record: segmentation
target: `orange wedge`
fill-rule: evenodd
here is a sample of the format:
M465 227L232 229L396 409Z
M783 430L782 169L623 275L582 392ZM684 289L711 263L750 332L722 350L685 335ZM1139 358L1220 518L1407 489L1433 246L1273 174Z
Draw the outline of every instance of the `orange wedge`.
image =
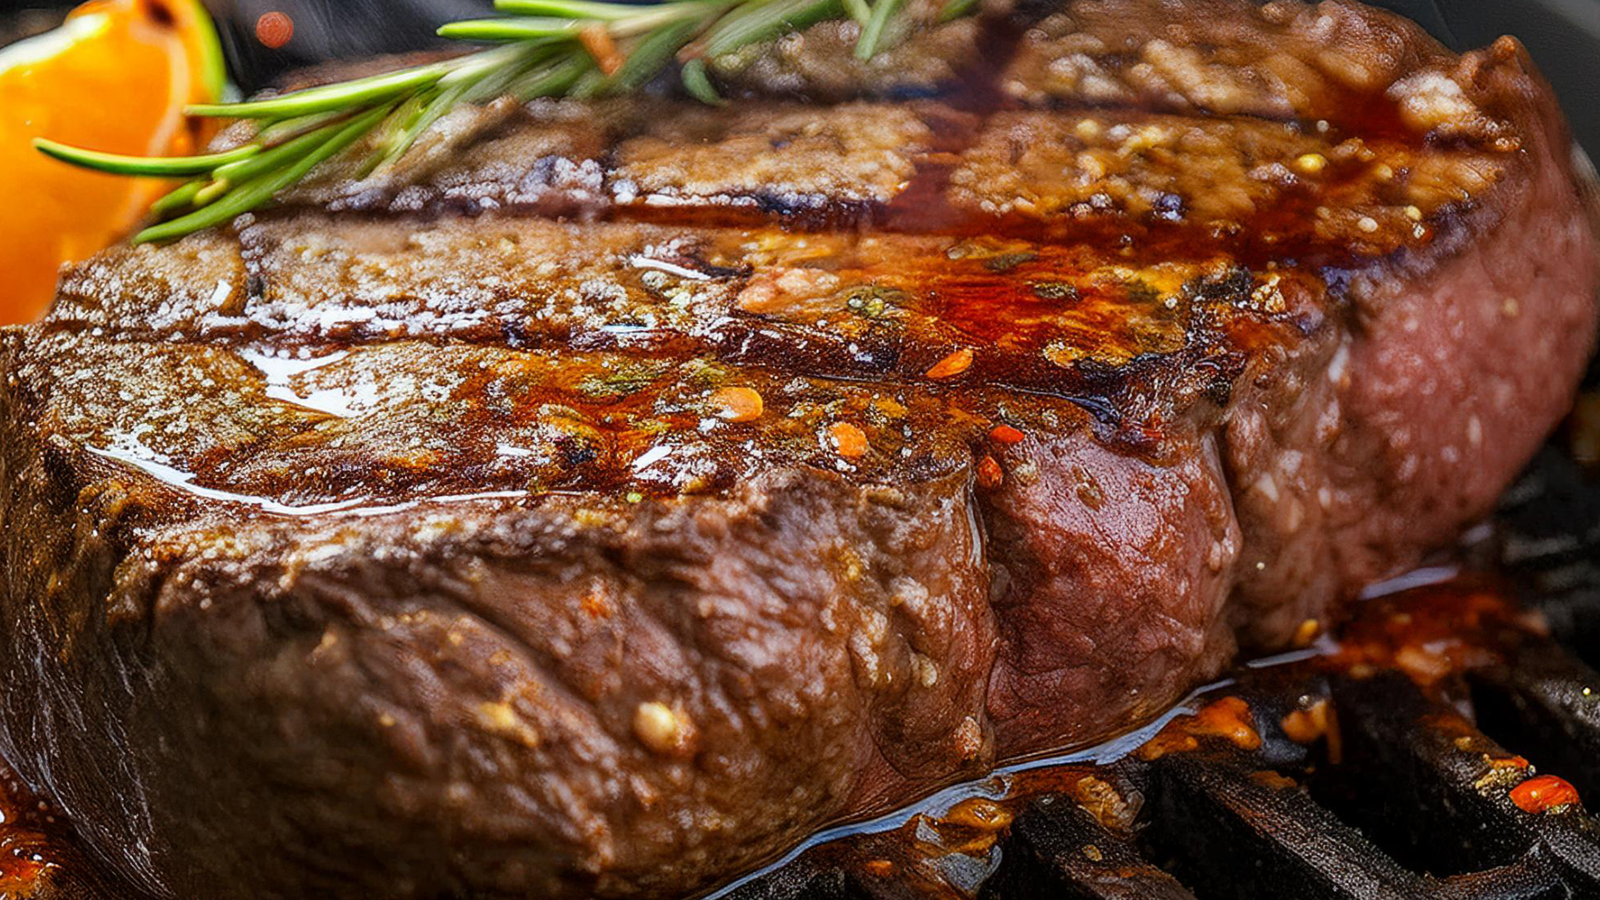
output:
M151 202L173 186L168 182L95 173L47 158L32 147L33 138L43 137L80 147L123 154L158 155L193 153L210 135L206 124L182 115L187 103L220 101L224 85L222 58L215 30L199 0L95 0L76 9L59 29L0 49L0 198L0 324L32 320L50 303L60 264L83 259L125 234L141 218Z

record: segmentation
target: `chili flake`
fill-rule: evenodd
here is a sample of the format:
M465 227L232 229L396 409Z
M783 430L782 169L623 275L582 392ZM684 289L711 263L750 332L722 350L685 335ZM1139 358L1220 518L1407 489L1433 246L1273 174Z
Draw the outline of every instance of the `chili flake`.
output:
M979 485L987 489L993 489L999 487L1004 482L1004 471L992 455L985 455L979 462L977 468L977 478Z
M846 422L838 422L828 428L828 441L832 449L841 456L852 459L858 458L866 453L869 446L865 433L856 425Z
M717 390L710 395L710 404L718 417L728 421L737 423L750 422L760 418L765 410L762 395L750 387L725 387Z
M1005 424L1001 424L994 427L990 434L991 439L1001 444L1014 445L1022 442L1025 438L1025 434L1020 430Z
M1510 797L1515 804L1525 812L1534 814L1544 812L1558 807L1579 804L1580 798L1575 788L1568 782L1556 776L1546 775L1525 780L1510 791Z
M943 379L953 377L966 371L971 366L974 356L973 351L969 348L961 348L948 355L926 371L926 377L933 379Z

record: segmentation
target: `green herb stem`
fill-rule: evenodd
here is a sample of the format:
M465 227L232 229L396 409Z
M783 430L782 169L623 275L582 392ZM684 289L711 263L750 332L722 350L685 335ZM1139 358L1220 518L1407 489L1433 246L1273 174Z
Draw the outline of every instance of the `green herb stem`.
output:
M979 0L947 0L936 18L937 23L946 23L970 14L976 10Z
M42 138L36 138L33 142L34 147L47 155L64 162L113 174L168 178L203 174L223 165L245 159L259 152L260 148L248 145L224 152L194 156L157 158L137 157L80 149Z
M637 16L642 8L636 5L600 2L587 2L583 0L496 0L494 6L499 11L522 15L546 16L607 21L615 21ZM658 4L663 7L690 5L682 3Z
M680 69L681 80L687 92L700 102L715 106L724 106L727 102L716 90L710 79L703 59L695 58L683 63Z
M715 25L702 39L703 46L696 56L714 57L730 53L746 45L771 39L784 32L800 30L821 20L838 17L842 12L841 0L754 0L734 9Z
M297 91L266 99L236 103L190 105L186 111L191 115L210 117L277 119L333 110L344 110L390 99L435 83L458 65L458 60L399 70L391 73Z

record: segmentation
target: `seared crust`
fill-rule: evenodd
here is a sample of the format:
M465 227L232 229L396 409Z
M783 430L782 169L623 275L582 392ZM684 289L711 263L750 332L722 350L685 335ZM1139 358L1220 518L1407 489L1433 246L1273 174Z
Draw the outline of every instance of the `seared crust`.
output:
M239 897L672 896L746 869L826 822L871 813L1006 758L1099 739L1167 705L1245 646L1277 647L1373 579L1410 565L1483 512L1564 409L1593 341L1600 270L1553 100L1513 41L1458 59L1398 19L1349 3L1081 0L1024 33L1003 72L943 98L891 103L884 94L935 89L965 70L952 48L997 42L1005 25L965 21L918 39L942 50L896 86L886 72L818 67L839 26L719 67L732 83L847 101L706 110L662 99L464 110L438 125L404 167L358 183L331 168L275 209L164 247L118 247L69 272L44 324L0 333L3 679L0 751L132 880L161 897L231 886Z
M1299 343L1325 325L1334 302L1316 275L1290 269L1252 270L1222 255L1158 256L990 237L786 232L776 229L688 228L626 223L584 225L502 217L431 222L342 220L299 213L250 223L234 241L203 233L171 247L110 250L99 266L68 274L51 323L75 330L100 326L139 339L201 341L321 355L323 345L401 339L625 351L637 357L709 355L729 363L855 379L883 379L919 391L1007 388L1071 400L1105 426L1106 434L1156 453L1164 430L1191 414L1214 420L1238 375L1256 358ZM971 367L942 380L925 373L963 348L972 352ZM107 302L110 284L135 303Z

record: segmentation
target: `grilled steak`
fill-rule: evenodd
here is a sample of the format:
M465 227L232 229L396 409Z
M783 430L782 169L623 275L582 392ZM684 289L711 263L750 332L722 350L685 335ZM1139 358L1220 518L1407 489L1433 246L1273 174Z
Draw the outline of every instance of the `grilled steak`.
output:
M764 860L825 823L880 811L1000 760L1101 739L1164 708L1236 653L1305 639L1371 580L1405 568L1482 515L1566 407L1593 343L1600 269L1560 114L1514 40L1457 58L1402 20L1347 2L1256 6L1232 0L1079 0L1014 33L1010 17L959 22L916 39L898 70L848 63L849 27L831 23L717 70L747 101L713 110L668 97L462 110L439 124L402 168L359 182L333 167L271 210L167 246L117 247L67 272L46 322L0 333L0 507L4 513L0 751L129 881L161 898L668 896L703 888Z

